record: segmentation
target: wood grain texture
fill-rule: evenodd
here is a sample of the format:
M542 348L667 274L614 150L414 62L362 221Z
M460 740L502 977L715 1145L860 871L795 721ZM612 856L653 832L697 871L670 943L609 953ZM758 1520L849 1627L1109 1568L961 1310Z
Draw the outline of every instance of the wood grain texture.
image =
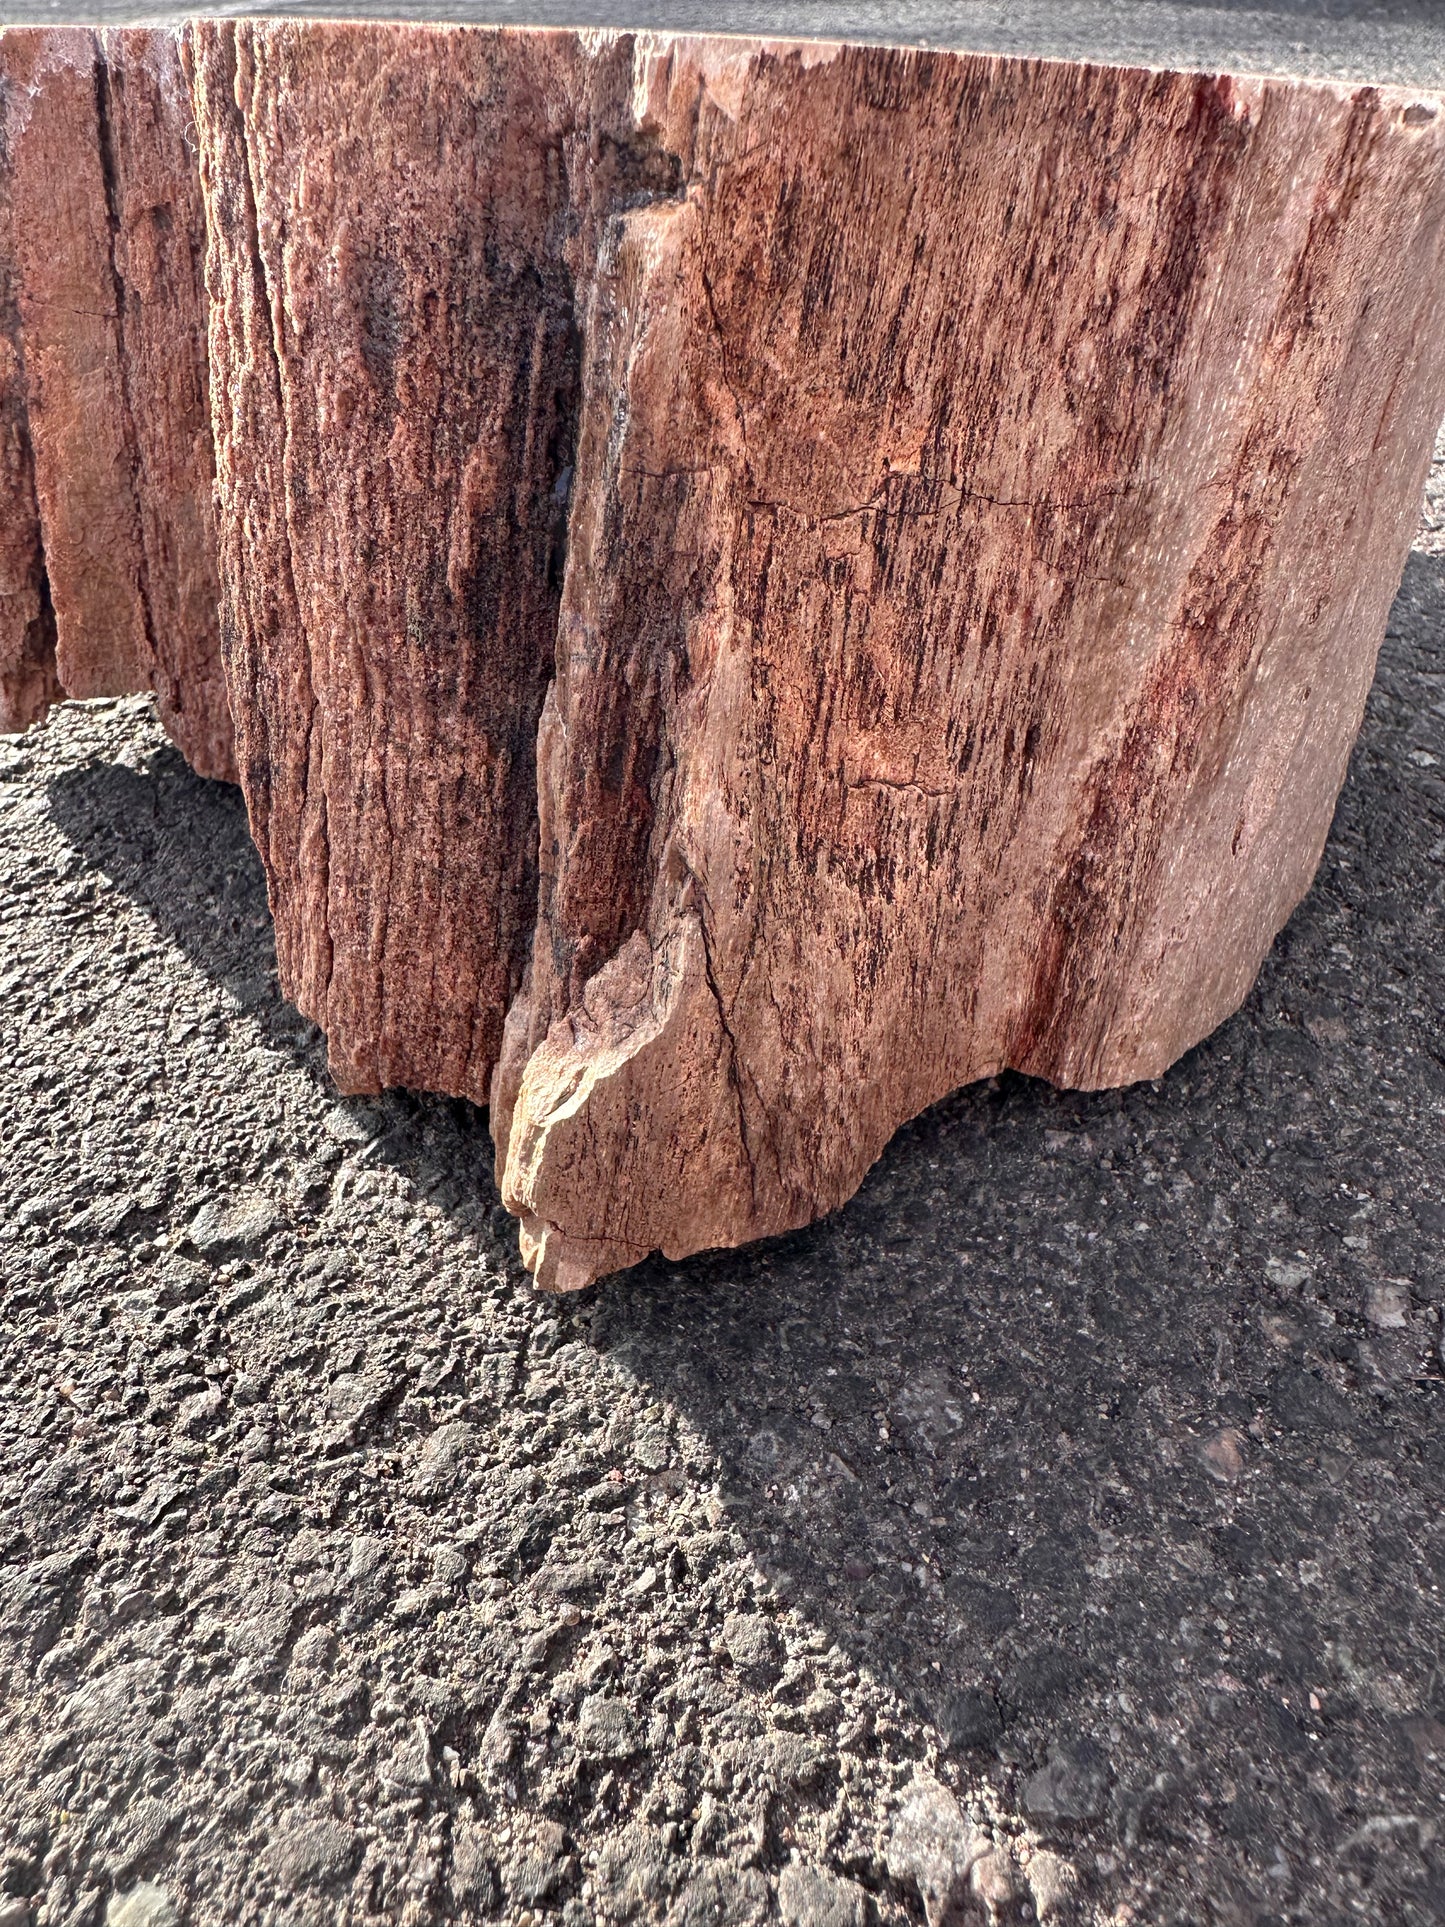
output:
M7 33L2 42L8 85L7 165L11 180L12 224L34 465L50 590L56 618L58 671L66 692L79 697L128 694L149 686L151 651L141 581L144 563L132 477L134 464L126 406L107 190L99 130L100 69L94 35L79 29Z
M7 30L0 38L8 231L5 244L18 375L12 385L31 459L6 469L19 518L28 486L35 493L45 583L54 618L55 678L30 679L24 721L32 720L61 693L83 697L154 691L165 727L201 773L235 779L229 712L220 656L202 267L204 224L196 167L187 146L191 102L172 31Z
M659 1249L672 1256L799 1226L847 1198L897 1126L958 1085L1008 1067L1085 1088L1155 1076L1236 1007L1316 866L1410 538L1445 389L1445 119L1439 101L1396 90L791 42L254 21L196 23L177 41L107 40L91 70L110 241L77 205L71 279L100 276L108 250L122 295L91 315L35 324L35 352L89 373L97 422L77 484L127 446L138 482L65 540L98 542L114 574L110 621L155 623L157 557L210 554L204 517L183 528L184 480L211 460L192 387L161 395L168 340L194 340L204 305L185 252L146 222L163 180L182 235L204 206L210 385L221 633L240 775L269 880L283 988L326 1028L335 1076L352 1091L399 1083L490 1100L501 1187L540 1283L568 1289ZM70 446L30 372L39 163L6 146L19 334L47 565L54 477ZM167 606L171 634L199 634L211 580L198 572ZM181 68L190 86L199 188L174 140ZM185 714L192 659L147 672ZM61 680L81 634L56 595ZM52 118L84 114L74 58Z
M151 651L151 685L163 725L194 767L204 775L236 781L233 733L221 653L204 269L205 231L189 87L176 34L154 29L110 29L102 34L99 104L111 210L112 252L133 479L143 563L141 579Z
M563 155L577 64L575 41L311 26L273 29L202 22L195 34L197 116L211 217L211 341L216 377L222 552L242 774L269 880L287 992L327 1030L333 1074L350 1091L404 1082L485 1099L506 1006L521 976L535 908L535 731L552 661L576 375L576 329L560 231L568 206Z
M55 660L55 628L44 564L29 423L13 221L12 179L9 164L17 102L0 40L0 733L20 732L42 718L61 693Z
M631 46L615 39L587 52L576 35L201 22L194 34L197 114L212 235L210 282L223 555L243 776L269 879L287 992L327 1030L333 1074L350 1091L404 1082L487 1101L506 1009L521 980L536 916L536 729L553 664L576 418L579 345L577 300L609 205L649 193L657 161L648 143L627 145Z
M556 680L540 753L545 882L529 997L516 1007L495 1101L503 1193L543 1279L574 1285L659 1248L671 1255L796 1226L846 1199L897 1126L954 1087L1007 1066L1090 1088L1156 1075L1236 1007L1316 866L1406 550L1442 397L1440 121L1401 97L1281 84L845 49L828 58L682 44L657 56L638 91L688 177L679 203L624 216L595 296Z

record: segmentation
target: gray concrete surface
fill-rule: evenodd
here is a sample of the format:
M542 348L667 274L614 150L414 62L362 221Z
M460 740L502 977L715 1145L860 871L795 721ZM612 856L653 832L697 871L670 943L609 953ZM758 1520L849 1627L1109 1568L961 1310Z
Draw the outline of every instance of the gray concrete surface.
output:
M1440 0L321 0L269 0L189 7L165 0L10 0L0 13L4 22L165 19L195 12L487 21L492 23L585 25L865 39L1002 52L1248 72L1301 73L1348 79L1445 87L1445 7Z
M930 1782L955 1799L935 1860L994 1838L1019 1870L996 1913L1110 1927L1432 1924L1445 1919L1445 1381L1440 1350L1445 1287L1445 470L1439 469L1318 884L1279 941L1245 1010L1156 1085L1085 1098L1011 1078L960 1093L901 1134L847 1210L786 1241L643 1272L560 1304L532 1293L490 1183L484 1117L436 1098L337 1099L317 1035L278 999L263 885L236 794L190 775L140 702L76 706L0 756L0 1926L645 1921L847 1927L921 1920L927 1867L899 1836L899 1811Z

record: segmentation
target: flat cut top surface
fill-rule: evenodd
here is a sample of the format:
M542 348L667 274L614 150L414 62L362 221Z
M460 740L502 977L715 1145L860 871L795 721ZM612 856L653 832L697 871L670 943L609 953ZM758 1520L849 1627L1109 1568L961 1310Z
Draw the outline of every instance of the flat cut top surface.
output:
M190 13L428 20L519 25L590 26L858 40L1168 67L1301 75L1434 87L1445 86L1445 0L319 0L307 5L285 0L188 8L128 0L11 0L0 13L5 24L107 23L178 18Z

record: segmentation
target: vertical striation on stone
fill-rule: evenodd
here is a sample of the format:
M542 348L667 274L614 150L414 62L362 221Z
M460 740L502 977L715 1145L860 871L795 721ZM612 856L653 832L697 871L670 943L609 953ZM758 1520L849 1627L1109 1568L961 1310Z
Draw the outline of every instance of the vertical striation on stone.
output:
M520 982L536 921L536 723L553 666L572 462L578 362L577 276L586 282L605 203L652 192L653 160L621 139L632 77L628 50L609 38L587 48L576 34L202 21L194 30L197 113L211 226L210 285L223 567L243 776L268 874L287 992L326 1028L334 1074L351 1091L405 1082L487 1101L505 1010Z
M45 658L42 631L53 626L54 672L28 673L14 722L35 720L54 699L155 691L164 725L201 773L234 778L229 713L219 650L208 387L201 269L205 223L195 166L185 146L191 111L174 31L6 30L0 38L7 228L4 245L8 293L6 416L29 453L7 463L7 497L18 504L11 527L37 530L49 608L24 659Z
M141 543L142 581L152 653L151 684L162 723L193 766L204 775L236 781L233 733L221 654L204 272L206 229L197 167L190 90L175 31L131 27L103 32L100 91L102 152L109 194L125 407Z
M134 462L124 388L108 191L101 145L98 104L101 76L95 37L83 28L7 32L0 44L6 67L8 112L7 145L14 253L36 486L57 636L57 667L65 692L78 697L119 695L149 688L151 651L142 582L144 565L133 483Z
M1090 1088L1155 1075L1236 1007L1316 865L1408 544L1442 394L1441 119L1398 93L860 49L751 51L676 42L639 71L639 98L689 164L683 201L622 218L595 288L556 678L540 749L544 884L529 996L514 1009L494 1104L503 1192L541 1280L565 1288L660 1249L672 1256L796 1226L846 1200L897 1125L960 1084L1007 1066Z
M0 733L20 732L43 717L61 692L55 661L55 627L45 572L29 425L14 235L12 180L8 159L25 106L10 74L4 37L0 37Z
M568 204L563 151L577 60L574 38L460 31L200 22L195 31L198 119L212 239L210 285L223 566L242 773L268 875L287 992L327 1029L334 1075L351 1091L404 1082L485 1099L505 1009L522 972L535 909L535 731L552 661L572 430L577 341L561 231Z

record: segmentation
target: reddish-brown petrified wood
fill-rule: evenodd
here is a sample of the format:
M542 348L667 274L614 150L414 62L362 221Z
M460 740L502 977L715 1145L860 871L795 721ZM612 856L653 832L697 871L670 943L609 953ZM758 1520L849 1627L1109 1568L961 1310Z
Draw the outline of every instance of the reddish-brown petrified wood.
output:
M497 1096L504 1192L543 1275L566 1284L625 1263L794 1226L847 1198L897 1125L957 1085L1008 1066L1088 1087L1154 1076L1236 1007L1315 868L1406 549L1441 401L1440 130L1408 123L1406 103L1369 92L865 51L741 58L704 45L655 68L646 112L688 165L684 199L625 218L596 297L555 684L539 755L547 875L529 994L515 1009ZM622 781L608 719L621 713L635 766Z
M287 992L327 1030L334 1074L353 1091L404 1083L487 1100L506 1009L521 980L537 912L536 735L554 656L579 375L576 281L589 282L595 200L645 190L650 158L623 149L631 48L617 40L586 56L577 37L311 25L275 32L204 22L194 32L196 102L208 209L222 563L228 590L229 659L243 778L269 880Z
M235 778L229 713L220 656L203 264L205 223L189 134L191 111L175 33L153 30L11 29L0 36L0 153L4 153L0 250L9 287L6 364L0 396L14 395L14 457L6 460L5 532L0 538L8 578L24 578L23 603L42 605L39 618L20 613L0 637L0 696L12 727L23 727L63 693L80 697L153 690L165 728L202 774Z
M19 731L43 717L61 693L55 662L55 627L45 572L35 485L19 306L19 278L15 257L13 211L13 150L9 47L0 39L0 206L0 731Z
M660 1249L674 1256L799 1225L845 1200L897 1125L957 1085L1007 1066L1087 1088L1155 1075L1236 1007L1317 863L1408 544L1445 391L1445 121L1438 101L1391 90L865 48L622 35L341 25L199 22L184 33L4 35L5 168L0 172L1 694L17 727L65 691L155 687L170 729L200 768L225 767L225 703L211 636L217 598L240 775L269 880L284 989L326 1028L337 1078L355 1091L399 1083L490 1100L502 1191L541 1283L567 1289ZM216 511L211 529L198 248L204 222Z

